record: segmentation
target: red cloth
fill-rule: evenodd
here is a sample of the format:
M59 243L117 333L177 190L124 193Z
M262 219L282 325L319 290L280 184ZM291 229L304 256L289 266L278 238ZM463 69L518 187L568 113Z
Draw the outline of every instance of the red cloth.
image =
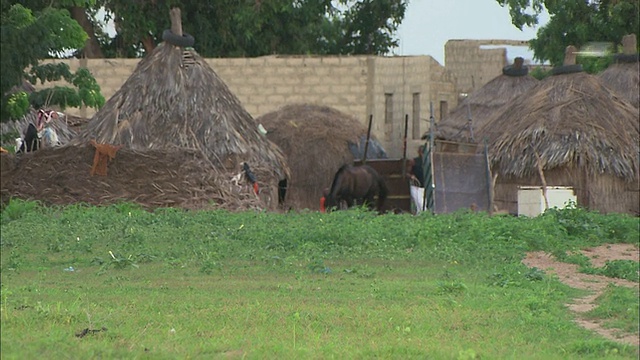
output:
M326 211L325 206L326 199L323 195L320 199L320 212L324 213Z

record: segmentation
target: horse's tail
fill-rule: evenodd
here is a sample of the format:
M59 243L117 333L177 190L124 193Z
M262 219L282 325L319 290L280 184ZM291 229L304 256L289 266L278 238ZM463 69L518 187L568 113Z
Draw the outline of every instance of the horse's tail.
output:
M334 176L331 187L330 187L328 195L326 198L326 208L337 206L337 200L336 198L339 187L338 184L342 175L345 171L350 165L348 164L343 164L338 170Z

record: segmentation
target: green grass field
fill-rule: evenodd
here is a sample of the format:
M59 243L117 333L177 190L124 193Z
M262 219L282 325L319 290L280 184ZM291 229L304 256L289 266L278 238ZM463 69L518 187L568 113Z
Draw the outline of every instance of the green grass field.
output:
M639 349L613 342L577 326L564 304L581 293L537 269L529 269L520 262L527 251L542 250L557 254L606 243L639 243L638 218L616 215L602 215L579 209L551 211L538 218L493 217L467 212L436 216L378 215L359 210L328 213L192 212L170 209L147 212L127 203L106 207L72 206L61 208L44 207L32 202L12 201L1 213L1 359L84 359L88 358L169 359L245 358L250 359L608 359L637 359ZM638 290L611 288L591 317L614 320L615 327L638 333Z

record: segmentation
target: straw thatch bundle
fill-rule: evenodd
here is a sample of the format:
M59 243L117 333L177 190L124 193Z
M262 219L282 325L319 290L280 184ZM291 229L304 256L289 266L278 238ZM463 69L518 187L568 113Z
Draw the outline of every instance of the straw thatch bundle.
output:
M568 64L567 68L572 72L551 76L530 89L526 97L516 98L479 130L479 135L491 138L489 149L494 173L503 178L503 184L513 185L502 194L500 188L496 187L496 201L502 196L513 202L515 185L555 185L573 186L576 190L579 204L602 211L630 212L630 207L637 208L638 161L640 134L637 109L617 96L597 77L581 72L574 72L576 65ZM636 206L621 200L629 197L624 193L628 190L632 191Z
M446 117L436 124L436 137L444 140L468 142L475 142L480 140L475 134L479 128L483 126L490 117L500 110L502 106L523 94L539 81L528 74L528 68L523 64L523 58L516 58L514 65L503 69L503 74L495 78L468 96ZM513 71L518 69L522 71Z
M640 106L640 68L639 55L636 50L636 36L632 34L624 37L623 42L624 50L622 54L618 54L614 57L615 63L607 68L600 76L605 84L622 96L638 109Z
M174 151L163 149L156 149L140 151L120 148L115 159L108 164L108 177L90 175L95 149L89 145L57 147L48 151L38 151L17 156L10 154L2 154L2 171L0 192L2 203L6 203L10 197L41 201L46 204L65 205L81 202L96 205L105 205L125 201L134 202L148 209L163 207L178 207L188 209L202 209L221 208L231 210L259 209L263 207L261 200L250 192L232 183L231 179L222 176L208 165L208 161L199 151L193 150Z
M287 162L291 170L291 179L287 193L287 205L295 209L317 209L323 188L330 187L333 176L340 166L346 163L352 163L358 154L354 154L350 149L359 144L361 140L367 133L367 128L356 118L332 108L325 106L306 104L295 104L286 106L257 118L256 121L262 124L267 131L267 137L281 148L286 157ZM381 147L372 137L367 153L367 159L385 157L384 151L380 151Z

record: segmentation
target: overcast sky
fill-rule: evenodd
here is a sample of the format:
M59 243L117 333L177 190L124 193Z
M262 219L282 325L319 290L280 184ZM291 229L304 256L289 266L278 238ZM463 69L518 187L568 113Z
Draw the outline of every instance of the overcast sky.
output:
M510 17L506 8L502 8L495 0L409 0L409 5L406 12L404 20L399 29L398 36L400 40L400 47L394 52L398 55L430 55L444 66L444 44L451 39L494 39L529 40L534 37L538 29L526 28L521 31L512 25ZM507 47L507 58L512 59L519 55L528 59L532 59L532 52L525 48ZM545 12L540 20L540 26L548 22L548 16Z

